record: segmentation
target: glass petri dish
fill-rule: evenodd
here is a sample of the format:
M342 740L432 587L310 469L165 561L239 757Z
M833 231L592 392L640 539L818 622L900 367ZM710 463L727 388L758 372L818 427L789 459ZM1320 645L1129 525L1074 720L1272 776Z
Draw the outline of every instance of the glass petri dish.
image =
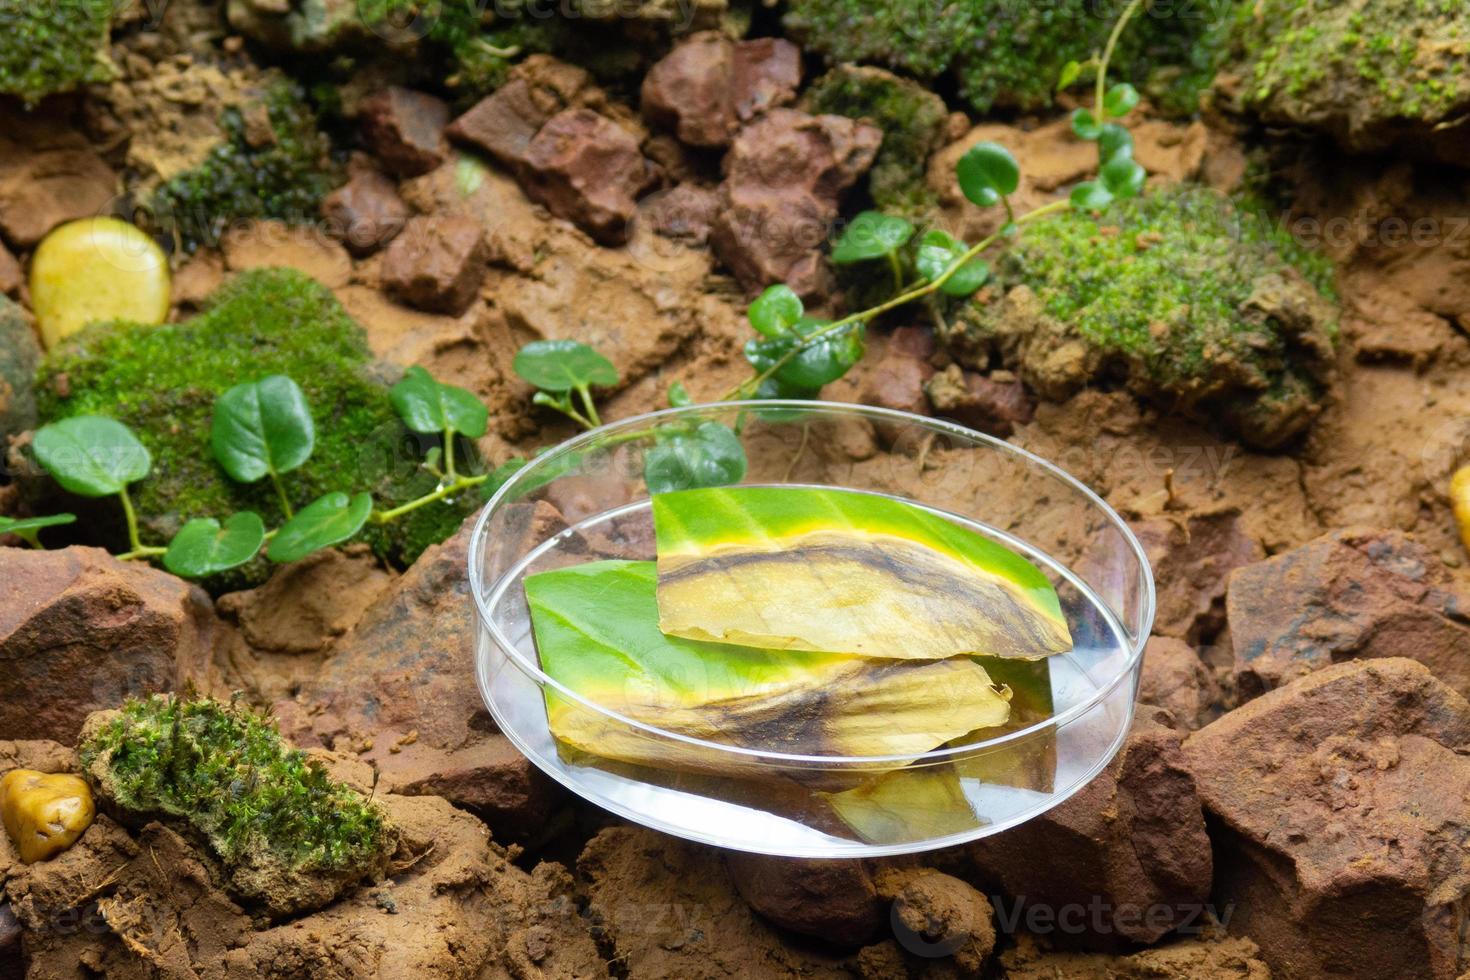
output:
M1054 465L1014 445L942 420L861 405L799 401L726 402L665 410L605 425L542 453L505 483L480 513L472 539L468 567L477 620L476 681L498 728L542 771L585 799L636 823L695 841L745 851L793 857L836 858L902 854L956 845L1004 830L1055 807L1099 773L1119 750L1132 720L1144 645L1154 617L1154 586L1147 558L1125 522L1098 495ZM649 495L643 476L645 456L662 435L714 421L736 430L749 462L742 484L818 486L897 497L942 514L1029 557L1055 584L1075 644L1069 652L1037 661L985 661L989 672L1013 691L1011 720L921 754L900 756L804 755L696 738L649 723L655 712L631 718L568 689L540 669L522 582L528 574L601 559L651 560L656 557ZM647 745L640 757L679 760L666 766L603 759L558 742L548 726L547 697L617 737Z

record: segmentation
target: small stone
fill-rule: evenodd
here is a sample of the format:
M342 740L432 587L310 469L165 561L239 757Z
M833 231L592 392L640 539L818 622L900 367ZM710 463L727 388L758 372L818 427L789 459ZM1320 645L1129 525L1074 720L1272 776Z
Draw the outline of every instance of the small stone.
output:
M525 165L531 142L542 127L555 115L570 107L594 88L591 77L585 70L543 55L533 55L517 66L506 83L453 121L446 133L453 140L479 148L516 173Z
M0 821L18 850L22 861L28 864L47 859L69 848L90 825L95 815L95 808L90 788L81 777L69 774L46 774L33 770L15 769L0 778Z
M1012 434L1016 426L1031 421L1036 403L1027 393L1023 384L1015 380L1001 381L972 372L965 372L957 365L952 364L931 379L925 389L935 412L991 435L1006 437Z
M718 193L711 189L685 183L650 195L638 203L639 218L649 224L655 233L666 238L701 245L707 241L719 202Z
M1218 632L1224 624L1226 585L1232 572L1266 557L1262 545L1245 531L1242 515L1235 508L1208 513L1191 513L1187 518L1168 514L1131 522L1130 526L1142 545L1159 584L1153 632L1195 643Z
M376 171L360 171L349 179L348 183L329 194L322 204L322 212L331 232L343 242L350 251L357 255L365 255L382 248L402 230L410 215L410 210L399 195L395 183Z
M167 258L160 247L139 228L116 218L102 217L73 221L52 231L41 243L32 258L30 273L30 300L44 344L49 348L91 322L117 320L135 321L146 324L162 323L167 317L171 300L170 276Z
M962 977L979 977L996 946L997 936L993 920L993 910L986 896L964 881L932 869L891 867L880 870L875 877L879 894L892 902L889 919L898 945L916 962L931 961L940 956L948 956Z
M569 109L551 118L534 137L527 150L522 182L529 196L546 206L553 214L573 222L602 244L617 245L626 241L638 194L655 179L633 136L616 123L588 109Z
M800 50L788 41L772 38L736 42L721 30L693 33L650 69L641 88L641 105L644 116L657 125L672 130L684 144L707 148L728 146L741 125L767 109L792 101L801 79Z
M845 946L858 946L872 940L884 923L885 906L865 865L861 861L804 860L731 852L726 855L726 865L737 889L754 911L783 928Z
M1194 731L1204 724L1211 709L1220 700L1220 693L1213 675L1191 646L1181 640L1169 637L1153 636L1147 642L1137 701L1141 704L1162 708L1169 712L1170 727Z
M429 172L444 162L448 151L444 133L449 120L449 108L443 101L429 94L392 86L364 99L359 107L359 122L365 144L389 172L401 177L413 177Z
M902 344L890 339L883 354L868 376L862 395L862 401L870 405L924 415L928 404L924 387L935 371L925 358L912 355L902 348Z
M464 312L476 296L485 275L488 253L480 225L472 218L457 215L423 216L411 218L385 252L382 268L383 281L390 293L412 306L429 311L457 315Z

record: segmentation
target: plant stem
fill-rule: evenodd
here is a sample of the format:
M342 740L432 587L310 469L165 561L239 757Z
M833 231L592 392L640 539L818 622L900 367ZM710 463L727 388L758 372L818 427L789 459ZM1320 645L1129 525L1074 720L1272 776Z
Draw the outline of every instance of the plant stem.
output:
M442 477L452 483L457 482L454 442L455 430L452 425L446 425L443 436L443 452L445 463Z
M294 513L281 481L278 473L272 468L269 472L270 479L275 489L280 504L287 521L294 517Z
M1095 84L1095 117L1099 123L1105 118L1104 103L1107 70L1111 57L1125 27L1143 4L1145 0L1131 0L1118 19L1111 32L1098 65Z
M460 476L453 482L445 485L428 494L405 503L389 510L374 513L370 519L375 523L387 523L401 516L425 505L452 495L461 491L484 483L488 479L489 473L475 476Z
M586 414L586 419L590 420L589 428L598 427L602 424L589 390L586 385L580 385L576 388Z
M136 548L127 552L116 555L115 558L122 561L127 561L144 558L161 556L167 552L167 548L151 546Z
M887 257L893 274L894 282L894 287L896 291L902 291L903 285L903 281L902 268L896 250L892 250L887 253Z
M973 246L951 263L939 276L869 309L845 316L810 334L764 370L727 392L720 400L732 400L746 396L814 343L895 308L930 295L939 289L963 267L1002 237L1003 232L997 231ZM1022 226L1044 216L1068 209L1071 205L1069 199L1060 199L1015 218L1013 224Z
M127 527L130 553L141 551L143 547L140 540L136 514L128 492L125 485L118 493L124 512Z

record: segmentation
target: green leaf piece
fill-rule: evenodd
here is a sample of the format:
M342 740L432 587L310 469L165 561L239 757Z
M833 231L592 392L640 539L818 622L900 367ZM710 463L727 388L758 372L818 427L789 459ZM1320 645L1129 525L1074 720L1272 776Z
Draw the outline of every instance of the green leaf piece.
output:
M645 455L644 475L649 494L660 494L677 490L723 486L735 483L744 477L748 460L739 438L728 426L710 420L701 424L692 431L670 429L659 433L657 442Z
M956 261L967 251L966 246L938 228L925 232L916 255L916 268L929 281L935 281ZM982 259L972 259L953 274L939 289L943 294L958 297L969 296L981 287L990 277L990 266Z
M587 345L573 340L541 340L527 344L515 356L512 366L516 374L538 388L549 392L563 392L593 385L608 386L617 384L619 378L616 368L609 360Z
M1080 210L1089 211L1096 211L1106 207L1113 199L1113 195L1102 184L1095 181L1085 181L1075 186L1071 192L1069 198L1072 206Z
M908 660L928 660L976 654L1030 659L1066 652L1073 645L1056 591L1044 573L1023 556L981 534L913 504L880 495L837 489L738 486L655 495L652 503L658 565L660 626L666 633L699 640Z
M309 406L301 388L289 377L277 374L230 388L216 400L211 428L211 448L216 459L229 476L238 482L251 483L273 473L281 474L299 467L311 456L315 443L315 430Z
M1098 122L1093 112L1087 108L1079 107L1071 115L1071 127L1073 134L1084 140L1093 141L1100 137L1102 130L1102 124Z
M995 142L985 141L976 144L962 156L957 165L957 174L961 190L970 201L981 206L990 206L1016 190L1019 185L1020 169L1013 155L1006 148Z
M804 304L798 295L783 282L768 287L750 305L747 311L747 317L753 328L764 336L772 338L783 336L804 315Z
M1117 118L1125 115L1139 103L1139 94L1133 85L1125 82L1112 86L1106 93L1104 97L1104 111L1109 117Z
M522 457L516 456L508 459L489 474L488 478L480 485L481 499L488 500L516 473L527 465L529 461Z
M1064 90L1072 85L1079 79L1082 69L1081 63L1076 60L1070 60L1065 63L1060 71L1056 87L1058 91Z
M439 433L451 428L456 432L473 439L484 436L488 425L488 410L478 397L466 389L437 381L421 366L407 368L403 378L390 389L390 398L397 412L412 431L428 434Z
M813 389L838 379L860 360L865 349L861 324L854 324L814 341L806 342L807 338L830 325L827 321L804 317L795 324L788 336L767 340L752 339L745 344L744 352L747 359L758 372L765 372L796 348L803 348L774 372L773 376L784 384L796 388Z
M1101 167L1099 174L1101 182L1115 198L1127 198L1136 196L1143 188L1147 175L1143 167L1129 156L1119 155L1111 159Z
M910 755L928 751L952 738L1005 723L1010 712L1005 694L993 687L985 670L969 658L902 664L823 653L738 647L667 636L659 630L656 592L658 576L653 562L609 560L586 563L527 576L525 589L541 669L567 689L605 709L683 735L737 746L812 755ZM682 770L730 772L729 754L647 737L549 690L546 705L551 734L566 744L600 756Z
M1099 158L1104 163L1121 154L1132 158L1134 144L1133 137L1127 128L1115 123L1108 123L1103 126L1098 138L1099 148Z
M350 538L362 528L371 514L373 503L371 496L366 491L350 497L345 493L339 491L325 494L297 512L295 516L279 529L267 548L267 556L272 562L285 563L295 561L319 549L340 543Z
M198 518L190 520L174 535L163 557L163 563L170 572L185 578L200 578L234 568L252 559L258 552L265 539L265 528L260 517L250 510L230 515L223 524L212 518Z
M69 492L88 497L101 497L121 493L128 484L144 478L151 470L151 455L126 425L104 416L76 416L42 426L35 434L32 448L37 460L58 483Z
M876 211L864 211L855 217L845 230L832 250L831 259L835 264L845 265L884 257L894 252L908 241L914 233L914 226L903 218Z
M668 392L668 402L670 406L675 408L686 407L694 402L683 383L675 380L670 386Z
M70 512L50 515L24 518L0 517L0 534L14 534L33 546L38 543L38 532L44 528L75 523L76 516Z

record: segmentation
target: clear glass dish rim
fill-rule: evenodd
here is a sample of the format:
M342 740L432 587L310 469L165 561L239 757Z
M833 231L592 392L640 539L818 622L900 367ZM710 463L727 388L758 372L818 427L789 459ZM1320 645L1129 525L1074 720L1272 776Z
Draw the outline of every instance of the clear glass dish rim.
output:
M1135 675L1154 621L1156 595L1151 566L1141 544L1121 516L1098 494L1057 465L1019 446L953 422L882 407L832 401L764 399L714 402L656 410L605 424L573 437L540 454L510 477L481 509L474 526L468 553L468 575L480 628L488 629L494 642L533 681L595 713L648 734L705 750L796 768L857 768L899 765L932 765L970 757L1052 728L1059 729L1088 713L1108 698L1119 684ZM919 426L961 437L1016 456L1049 473L1080 493L1112 523L1133 553L1142 572L1141 629L1137 638L1128 637L1130 655L1123 667L1082 702L1024 728L988 739L919 753L869 756L802 755L719 743L677 733L626 716L573 692L526 659L500 628L487 608L487 591L480 572L485 525L507 497L539 468L614 434L673 418L732 412L780 409L807 412L831 412ZM498 591L498 578L489 592ZM489 698L482 685L482 698Z

